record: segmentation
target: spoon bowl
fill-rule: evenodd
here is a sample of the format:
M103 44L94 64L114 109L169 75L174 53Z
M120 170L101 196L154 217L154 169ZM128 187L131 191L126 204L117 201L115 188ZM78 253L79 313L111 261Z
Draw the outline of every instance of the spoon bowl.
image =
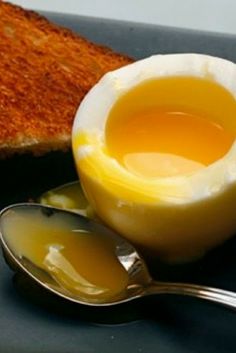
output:
M15 272L22 272L52 293L72 302L92 306L109 306L124 303L144 296L156 294L169 294L186 295L216 302L232 308L236 308L236 293L220 289L185 283L175 283L155 281L150 275L144 260L134 246L122 237L104 225L73 212L39 204L23 203L9 206L1 211L0 216L0 233L2 249L8 264ZM112 240L115 245L115 255L120 263L128 274L127 288L117 295L101 299L101 298L79 295L71 291L59 284L51 274L44 269L35 264L27 258L23 256L19 256L9 244L6 225L10 220L12 216L18 212L26 212L33 211L41 216L48 218L59 217L65 221L73 224L73 228L96 234L102 234L106 237Z

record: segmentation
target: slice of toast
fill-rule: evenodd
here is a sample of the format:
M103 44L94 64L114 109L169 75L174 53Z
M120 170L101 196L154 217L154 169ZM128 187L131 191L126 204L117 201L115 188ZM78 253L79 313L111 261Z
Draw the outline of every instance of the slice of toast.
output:
M54 150L65 150L70 147L72 122L76 111L81 101L90 88L107 72L131 63L132 59L124 55L118 54L106 47L94 44L69 30L51 23L46 19L36 13L0 0L0 159L16 153L32 152L35 156Z

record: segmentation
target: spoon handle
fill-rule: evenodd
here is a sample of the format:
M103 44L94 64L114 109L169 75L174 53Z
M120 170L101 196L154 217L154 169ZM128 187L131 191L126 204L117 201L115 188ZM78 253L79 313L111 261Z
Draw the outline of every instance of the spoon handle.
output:
M232 308L236 308L236 293L230 291L199 285L190 284L186 283L172 283L166 282L152 281L149 285L145 290L145 295L154 294L170 294L185 295L199 298L212 301Z

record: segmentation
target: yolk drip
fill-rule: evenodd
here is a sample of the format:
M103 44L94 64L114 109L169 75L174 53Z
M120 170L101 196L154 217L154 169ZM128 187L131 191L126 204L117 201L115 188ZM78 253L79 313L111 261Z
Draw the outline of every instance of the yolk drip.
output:
M8 215L3 224L5 237L8 245L19 258L25 258L37 266L50 274L59 285L71 293L98 301L115 297L121 293L126 289L128 281L128 274L117 258L115 251L115 245L111 239L105 236L87 232L81 229L74 228L74 225L64 221L59 216L55 216L47 218L39 212L29 211L22 212L18 211Z
M106 128L106 141L110 155L115 158L131 172L146 177L165 177L192 173L214 162L224 156L231 146L235 138L228 128L224 128L217 117L221 112L216 110L218 103L226 105L231 98L229 93L222 87L206 80L193 78L169 78L153 81L149 81L135 88L121 98L114 106L109 116ZM225 114L231 115L235 109L235 100L231 110L228 113L226 108ZM212 100L221 98L220 102L216 100L214 105ZM210 96L213 90L213 98Z

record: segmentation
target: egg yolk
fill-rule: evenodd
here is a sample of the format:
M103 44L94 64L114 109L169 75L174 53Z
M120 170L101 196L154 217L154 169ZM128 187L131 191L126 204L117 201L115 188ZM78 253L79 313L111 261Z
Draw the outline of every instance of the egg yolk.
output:
M39 212L26 210L10 212L4 217L3 226L6 241L11 250L22 260L26 263L29 261L41 269L45 271L63 288L68 292L78 296L99 302L116 297L126 290L129 278L127 271L121 264L118 259L116 253L116 246L113 240L109 237L103 234L97 234L80 229L77 224L73 224L70 220L66 221L60 215L46 216Z
M106 126L106 142L108 153L128 170L138 175L148 177L166 177L192 173L211 164L224 156L230 148L236 136L230 131L236 131L236 126L232 126L236 110L236 104L233 96L221 86L210 80L191 77L172 77L155 80L149 80L132 89L117 100L109 115Z

